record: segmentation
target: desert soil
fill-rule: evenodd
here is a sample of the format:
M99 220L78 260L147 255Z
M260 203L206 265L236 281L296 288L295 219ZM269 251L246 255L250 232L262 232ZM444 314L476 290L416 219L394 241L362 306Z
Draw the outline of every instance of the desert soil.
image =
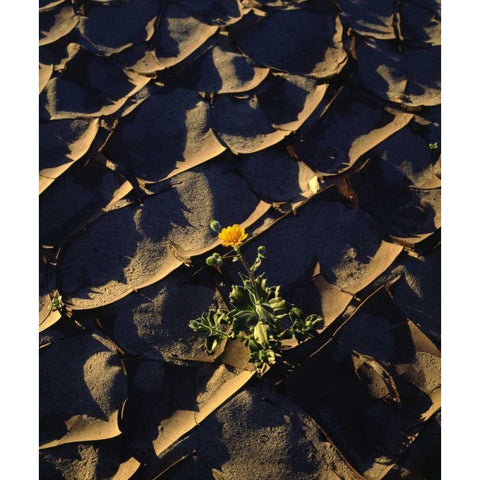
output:
M40 0L40 316L40 478L44 480L170 479L187 480L440 480L440 2L436 0ZM263 267L271 284L280 285L284 297L309 313L321 314L326 321L314 339L286 350L282 360L260 377L254 373L244 346L233 341L223 342L214 355L208 355L187 324L211 305L227 305L229 287L238 281L237 264L226 265L220 274L204 264L208 254L227 251L209 228L211 218L225 226L240 223L250 233L242 251L252 260L260 244L268 249ZM52 311L51 302L60 295L65 308Z

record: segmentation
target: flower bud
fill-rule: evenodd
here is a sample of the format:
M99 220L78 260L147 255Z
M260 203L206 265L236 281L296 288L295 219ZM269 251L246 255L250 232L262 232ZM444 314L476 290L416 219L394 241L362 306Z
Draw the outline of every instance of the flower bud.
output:
M206 264L209 266L213 267L220 266L223 264L223 260L221 256L217 253L216 252L214 253L206 259Z
M266 247L264 246L259 246L257 250L258 254L264 256L266 255Z
M221 256L217 253L213 254L213 255L216 267L217 266L221 266L223 264L223 260Z
M222 229L221 225L219 222L215 220L211 220L210 223L210 229L216 233L219 233Z

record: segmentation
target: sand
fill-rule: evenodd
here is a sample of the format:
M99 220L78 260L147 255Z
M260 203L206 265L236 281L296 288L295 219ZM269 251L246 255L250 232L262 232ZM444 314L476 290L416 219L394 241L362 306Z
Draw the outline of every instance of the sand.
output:
M39 323L40 339L40 479L45 480L240 480L353 480L440 479L441 337L440 314L441 161L440 106L440 3L436 1L285 0L41 0L40 5L39 129L40 255ZM252 261L260 244L269 252L263 267L271 284L281 285L282 296L306 311L325 317L317 336L304 344L286 343L283 358L262 376L256 375L243 344L223 340L214 355L208 355L187 324L211 305L227 307L229 287L238 281L239 264L226 264L221 275L204 265L207 255L226 252L208 225L214 217L225 226L239 222L250 234L242 251ZM61 294L63 311L50 311L51 299Z

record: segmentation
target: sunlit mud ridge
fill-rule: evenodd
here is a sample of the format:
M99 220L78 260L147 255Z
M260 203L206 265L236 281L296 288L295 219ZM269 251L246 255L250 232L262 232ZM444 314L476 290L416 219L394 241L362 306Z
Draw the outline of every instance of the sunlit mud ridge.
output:
M40 479L45 480L249 480L440 480L440 158L440 2L430 0L40 0L40 154L39 177L40 209ZM250 352L241 341L221 338L212 354L188 324L210 308L228 309L231 286L239 283L240 262L225 262L220 270L204 263L212 254L225 254L228 248L209 227L213 218L223 226L236 225L248 235L241 241L244 258L254 259L262 245L268 253L261 266L271 285L280 285L284 300L323 319L304 343L285 344L280 357L259 374L249 360Z

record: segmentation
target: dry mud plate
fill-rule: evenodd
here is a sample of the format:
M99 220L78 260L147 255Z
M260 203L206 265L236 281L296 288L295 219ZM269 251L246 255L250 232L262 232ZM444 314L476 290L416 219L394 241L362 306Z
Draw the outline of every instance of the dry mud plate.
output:
M434 0L41 0L39 9L40 253L39 327L40 335L40 479L45 480L246 480L440 480L440 150L440 3ZM212 305L227 308L229 288L238 282L239 262L225 264L220 273L204 264L209 254L228 252L208 225L213 218L225 226L239 223L250 234L241 251L251 260L261 244L269 254L262 267L272 285L280 285L283 297L304 310L324 317L313 339L301 344L285 342L282 357L262 375L256 375L247 348L237 341L223 340L212 355L187 324ZM61 310L51 308L61 298Z

